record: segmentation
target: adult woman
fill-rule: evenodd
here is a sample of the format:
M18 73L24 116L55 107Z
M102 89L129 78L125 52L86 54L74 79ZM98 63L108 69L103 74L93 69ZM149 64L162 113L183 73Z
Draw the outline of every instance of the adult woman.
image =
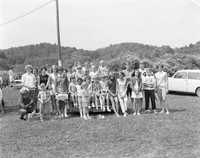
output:
M163 69L164 67L163 65L159 65L159 71L155 74L157 81L157 91L160 102L161 109L162 107L161 113L164 113L166 109L166 114L169 114L168 105L166 101L166 97L168 92L168 77L166 71L165 73Z
M127 81L125 77L125 74L122 72L121 71L119 78L118 80L117 78L117 86L116 90L117 88L117 93L121 109L124 117L128 116L127 115L127 111L126 113L127 109L127 97L126 93L127 85Z
M132 84L132 94L131 98L132 97L134 101L135 109L134 115L140 115L141 108L142 104L142 97L143 99L142 90L142 83L141 72L140 74L139 70L136 70L131 80Z
M52 67L52 72L49 76L48 81L46 87L48 87L51 91L51 97L52 109L52 113L55 113L53 114L57 113L56 98L55 100L56 89L57 75L57 67L58 66L54 65Z
M40 86L42 83L46 86L49 78L49 75L47 73L47 69L48 68L45 67L41 68L41 73L38 78L38 82Z

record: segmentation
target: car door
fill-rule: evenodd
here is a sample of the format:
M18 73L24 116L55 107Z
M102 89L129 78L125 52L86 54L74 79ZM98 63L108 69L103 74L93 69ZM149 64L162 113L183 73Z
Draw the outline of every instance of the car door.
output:
M188 92L195 93L195 92L198 87L200 87L200 73L198 72L188 72Z
M177 74L176 72L172 78L169 78L169 90L172 91L187 92L188 78L188 73L186 72L177 72Z

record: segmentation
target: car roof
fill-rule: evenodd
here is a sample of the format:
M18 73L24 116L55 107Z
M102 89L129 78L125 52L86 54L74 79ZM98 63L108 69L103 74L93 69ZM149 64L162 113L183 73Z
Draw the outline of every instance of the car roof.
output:
M200 73L200 70L198 69L186 69L184 70L179 70L176 72L196 72Z

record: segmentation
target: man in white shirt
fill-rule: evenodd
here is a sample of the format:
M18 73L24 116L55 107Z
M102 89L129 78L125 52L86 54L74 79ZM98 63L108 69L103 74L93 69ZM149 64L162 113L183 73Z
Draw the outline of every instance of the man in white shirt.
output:
M147 69L146 72L147 73L143 80L143 85L145 97L145 110L148 111L149 111L149 101L151 98L152 111L153 109L154 113L156 113L156 109L155 96L156 80L154 76L153 74L152 76L152 71L149 69Z
M166 102L166 98L168 91L168 76L166 72L163 71L164 67L163 65L159 65L159 71L155 74L157 81L158 96L160 101L160 105L162 108L161 113L164 113L166 109L166 114L169 114L168 105Z

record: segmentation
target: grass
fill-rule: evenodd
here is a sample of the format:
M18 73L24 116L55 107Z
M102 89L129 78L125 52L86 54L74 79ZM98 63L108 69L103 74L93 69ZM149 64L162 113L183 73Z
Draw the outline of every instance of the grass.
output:
M37 120L33 120L29 122L19 121L17 113L14 109L0 118L0 150L1 158L63 158L103 157L108 158L136 158L196 158L200 157L200 99L194 96L178 95L173 94L169 96L169 102L171 109L171 115L157 114L144 114L140 116L134 116L130 115L125 118L121 117L117 118L113 115L106 115L105 120L95 119L87 121L82 120L77 117L73 117L63 120L56 120L40 122ZM8 106L15 105L17 95L15 91L8 89L6 92L8 97L6 100Z

